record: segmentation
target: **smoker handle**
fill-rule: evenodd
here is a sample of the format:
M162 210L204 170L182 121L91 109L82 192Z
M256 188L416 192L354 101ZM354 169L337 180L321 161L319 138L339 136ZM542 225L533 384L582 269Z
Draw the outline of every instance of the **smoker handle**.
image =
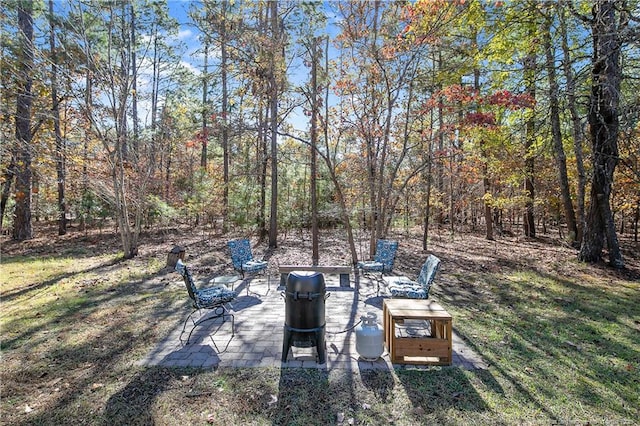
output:
M330 297L331 293L327 293L324 298L325 301Z
M282 291L281 290L280 295L283 299L286 299L286 295L284 291Z

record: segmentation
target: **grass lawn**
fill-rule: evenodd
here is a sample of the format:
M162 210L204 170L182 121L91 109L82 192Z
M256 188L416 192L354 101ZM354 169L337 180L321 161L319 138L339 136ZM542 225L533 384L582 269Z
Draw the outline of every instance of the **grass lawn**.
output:
M435 367L428 370L361 371L265 368L202 370L141 367L137 364L162 337L181 322L187 309L185 295L165 289L169 278L163 264L174 237L147 238L135 260L120 260L116 236L69 236L55 244L51 235L18 245L4 240L0 276L2 354L0 423L8 425L44 424L157 425L212 424L218 425L433 424L528 424L633 425L640 419L640 257L637 243L623 240L628 270L620 272L575 261L575 251L550 241L507 240L490 243L475 235L460 235L452 239L435 239L429 248L444 261L433 291L454 317L454 330L491 365L487 370L464 370L454 367ZM397 270L414 276L424 255L416 238L402 236ZM226 236L199 245L195 234L189 248L194 261L206 257L227 258L222 251ZM302 249L283 242L274 254L286 259L287 251L298 252ZM323 245L336 246L327 237Z

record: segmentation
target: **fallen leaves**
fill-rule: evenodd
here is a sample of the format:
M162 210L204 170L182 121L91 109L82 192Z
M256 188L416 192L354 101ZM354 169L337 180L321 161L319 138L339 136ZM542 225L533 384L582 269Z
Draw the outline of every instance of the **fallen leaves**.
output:
M337 424L341 425L344 424L351 425L355 424L355 419L352 417L345 419L345 414L341 412L340 412L336 414L336 418Z
M90 391L95 391L104 387L104 384L100 383L93 383L90 388L92 390Z
M278 398L277 395L271 394L270 397L270 401L268 403L269 408L278 402Z

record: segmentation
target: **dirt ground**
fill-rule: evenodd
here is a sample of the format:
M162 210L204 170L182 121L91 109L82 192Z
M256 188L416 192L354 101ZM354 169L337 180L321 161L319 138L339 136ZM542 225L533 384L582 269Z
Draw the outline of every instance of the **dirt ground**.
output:
M486 272L497 272L504 268L524 269L531 268L541 272L553 272L573 277L573 266L578 251L558 238L558 232L541 235L534 239L525 238L521 236L501 236L492 241L486 240L481 232L468 232L451 235L449 230L430 229L427 251L422 250L421 229L414 229L409 231L395 232L386 238L399 240L399 247L394 266L394 273L403 274L415 277L428 254L434 254L442 260L441 271L442 275L458 275L465 271L477 273ZM250 237L255 257L269 260L269 273L276 275L279 264L311 264L311 235L309 230L281 231L276 249L269 249L266 241L260 241L249 233L231 232L223 235L217 230L183 226L143 232L140 238L139 254L135 260L143 262L151 258L166 259L167 253L177 244L186 250L186 260L193 267L207 273L223 273L232 271L232 267L226 245L227 240L242 237ZM2 256L72 256L82 252L82 257L119 252L121 248L120 238L112 227L82 231L72 226L66 235L58 237L56 224L35 223L34 238L21 242L14 242L5 234L0 239ZM635 242L630 234L619 235L626 268L622 270L615 270L607 266L605 262L588 266L591 274L640 281L640 242ZM320 265L349 265L351 260L345 233L342 229L321 230L319 238ZM357 256L359 260L372 258L369 254L369 233L365 231L355 231Z

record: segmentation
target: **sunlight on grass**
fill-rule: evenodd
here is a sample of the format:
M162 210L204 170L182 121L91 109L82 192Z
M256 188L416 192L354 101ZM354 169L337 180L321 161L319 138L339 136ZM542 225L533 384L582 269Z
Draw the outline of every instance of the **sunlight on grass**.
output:
M49 256L47 257L4 257L0 266L2 273L0 276L0 284L3 293L7 293L19 288L29 285L38 284L44 286L48 284L53 284L62 278L81 272L90 265L99 263L112 261L116 258L112 255L102 255L104 256L86 258L58 257Z
M0 284L3 292L11 291L29 284L45 282L55 277L66 273L76 259L70 258L42 257L12 258L6 257L2 259L0 279Z
M134 275L140 280L148 278L150 274L139 273L140 268L134 261L129 268L136 273L130 273L121 264L115 263L118 257L111 254L78 259L64 258L4 258L2 266L2 309L0 320L3 336L3 349L7 355L3 361L2 381L7 385L2 391L15 396L2 399L2 413L34 412L51 413L44 418L46 424L62 424L82 413L83 423L95 423L103 410L95 405L95 398L103 393L105 397L122 387L118 379L128 374L132 364L131 357L139 357L141 352L128 350L134 342L143 342L156 332L155 327L147 322L149 309L156 304L165 304L171 299L170 294L155 297L149 292L135 292L130 277ZM56 405L71 395L74 403L61 408ZM157 261L148 261L154 268L161 264ZM33 392L26 389L38 389Z
M484 275L472 280L477 291L481 290L495 296L476 305L457 307L464 312L465 321L459 321L454 325L496 369L496 378L502 389L512 388L513 394L523 396L519 410L498 398L482 393L483 398L494 402L506 418L521 418L527 412L533 414L538 410L562 421L593 421L605 419L609 422L620 422L637 412L639 384L632 377L637 372L640 349L637 320L640 316L640 305L633 302L634 297L626 285L604 283L592 277L588 280L541 274L533 270L526 270ZM580 401L580 406L566 403L575 400Z

